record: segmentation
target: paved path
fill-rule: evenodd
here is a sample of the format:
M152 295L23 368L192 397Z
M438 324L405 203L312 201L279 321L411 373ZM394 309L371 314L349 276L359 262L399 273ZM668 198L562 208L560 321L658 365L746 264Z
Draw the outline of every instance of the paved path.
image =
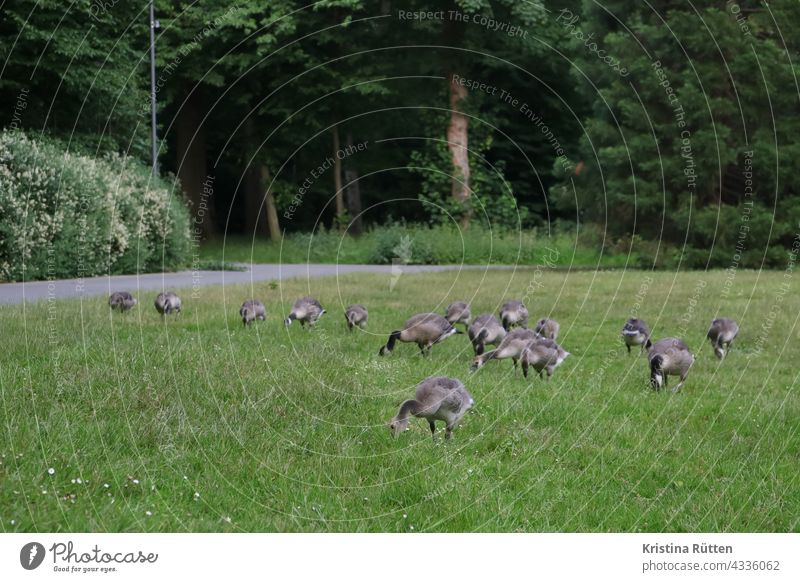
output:
M127 290L135 294L143 290L158 290L215 285L234 285L269 280L280 280L290 278L322 277L353 273L385 273L389 275L401 268L403 273L412 273L464 269L486 269L480 266L440 265L419 266L405 265L401 267L386 265L303 264L245 264L246 271L183 271L174 273L108 276L89 278L0 284L0 304L16 304L24 302L34 302L46 299L61 299L105 295L117 290Z

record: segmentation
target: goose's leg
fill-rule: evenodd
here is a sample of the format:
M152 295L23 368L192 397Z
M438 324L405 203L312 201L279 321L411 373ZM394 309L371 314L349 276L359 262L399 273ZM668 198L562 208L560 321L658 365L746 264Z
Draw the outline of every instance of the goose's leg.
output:
M683 385L685 381L686 377L687 374L685 372L680 375L680 380L678 384L672 389L672 392L675 393L679 392Z
M453 425L449 423L446 427L445 436L445 440L449 440L452 436Z
M526 380L528 376L529 364L527 360L522 361L522 369L524 378L526 378Z
M436 432L435 421L433 420L429 420L429 425L431 432L433 440L435 441L435 430Z
M549 366L546 368L547 376L546 380L549 382L552 376L553 372L553 368Z
M631 347L630 345L626 343L626 346L628 354L629 356L631 353Z

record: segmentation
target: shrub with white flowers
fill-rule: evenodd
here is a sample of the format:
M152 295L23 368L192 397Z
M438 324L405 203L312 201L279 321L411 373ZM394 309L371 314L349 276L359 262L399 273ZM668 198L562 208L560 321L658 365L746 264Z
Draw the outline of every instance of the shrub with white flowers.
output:
M67 151L57 143L46 139L33 139L21 132L3 131L0 135L0 280L26 280L170 270L187 265L190 251L189 215L176 183L152 177L148 168L135 160L117 155L108 155L97 159Z

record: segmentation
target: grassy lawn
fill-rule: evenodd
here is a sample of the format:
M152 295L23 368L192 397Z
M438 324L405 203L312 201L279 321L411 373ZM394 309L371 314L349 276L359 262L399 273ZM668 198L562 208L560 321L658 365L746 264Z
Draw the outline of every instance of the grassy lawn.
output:
M364 275L228 289L212 288L184 292L184 314L163 323L152 307L152 293L143 294L132 314L110 314L103 298L62 303L0 308L3 336L0 360L0 522L2 531L322 531L800 531L800 407L795 364L800 355L796 323L800 300L795 289L781 296L782 273L738 272L727 297L720 297L727 273L553 272L522 270L403 275L390 292L388 275ZM389 358L376 355L389 334L413 313L442 309L454 298L471 301L474 313L496 311L504 298L524 298L534 316L550 315L562 323L560 342L573 354L548 382L514 375L509 361L493 362L472 375L468 370L473 355L466 336L458 335L433 348L431 358L421 359L415 345L400 344ZM431 441L426 422L412 419L410 431L393 441L386 424L418 381L435 373L461 378L476 401L449 443ZM658 337L682 335L698 357L681 394L650 391L645 357L626 354L618 332L636 303ZM728 358L719 364L703 336L715 314L736 318L743 329ZM311 292L329 309L314 331L281 324L294 297ZM236 312L242 300L252 295L265 300L268 321L244 330ZM368 332L346 332L342 306L358 301L371 309Z

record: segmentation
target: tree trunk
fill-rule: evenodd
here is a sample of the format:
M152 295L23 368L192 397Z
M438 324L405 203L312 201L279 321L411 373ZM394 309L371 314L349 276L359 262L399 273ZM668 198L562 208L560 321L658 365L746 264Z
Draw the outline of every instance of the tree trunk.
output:
M353 160L353 155L347 161L347 168L345 171L345 177L347 196L347 210L351 220L349 231L354 235L360 235L363 231L363 223L361 215L362 206L361 201L360 188L358 178L358 173ZM354 151L353 144L352 131L347 131L346 142L348 151Z
M274 194L271 187L271 177L268 168L266 164L260 164L260 173L261 183L265 193L265 204L267 228L269 233L270 239L274 242L279 242L281 238L281 234L278 216L274 198Z
M248 233L252 233L256 237L268 237L275 242L279 242L281 237L279 221L273 193L270 187L271 179L267 164L262 162L253 161L245 177L245 188L246 228Z
M214 184L207 175L205 135L206 128L203 123L204 101L200 89L196 87L187 97L180 108L175 121L176 135L176 149L178 168L177 174L185 194L192 205L193 226L199 230L206 239L213 236L215 230L213 212L213 186L209 188L208 183Z
M451 194L454 199L466 207L470 197L470 170L468 152L468 117L461 112L462 101L467 98L467 89L456 82L456 74L451 72L449 76L449 92L450 120L447 131L447 140L453 166L453 175L451 185ZM470 208L466 208L462 217L462 226L468 226L471 216Z
M262 208L264 200L264 192L261 177L260 164L254 159L246 171L244 189L245 223L246 234L256 237L267 237L267 226L265 221L261 218Z
M334 125L332 130L333 136L334 179L335 191L336 218L335 222L338 229L343 228L343 220L345 211L344 198L342 179L342 161L339 156L340 144L338 126Z

